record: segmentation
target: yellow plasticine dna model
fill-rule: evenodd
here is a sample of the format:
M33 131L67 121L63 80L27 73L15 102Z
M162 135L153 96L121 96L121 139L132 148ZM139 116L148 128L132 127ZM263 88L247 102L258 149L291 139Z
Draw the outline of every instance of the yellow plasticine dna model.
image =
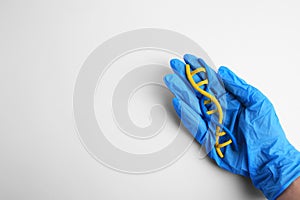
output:
M186 63L186 74L188 79L190 83L193 87L195 89L201 94L209 99L204 101L204 104L214 103L216 105L216 109L205 112L209 115L216 113L218 114L218 120L219 124L223 124L223 111L221 106L218 100L211 94L201 88L202 85L208 84L208 79L206 79L197 83L194 82L193 76L198 73L206 73L206 68L202 67L196 69L191 72L190 65ZM232 143L232 141L230 138L229 140L225 142L220 144L218 139L222 136L226 135L226 131L221 131L221 127L218 125L216 125L216 137L215 148L218 155L219 155L222 159L224 156L220 149Z

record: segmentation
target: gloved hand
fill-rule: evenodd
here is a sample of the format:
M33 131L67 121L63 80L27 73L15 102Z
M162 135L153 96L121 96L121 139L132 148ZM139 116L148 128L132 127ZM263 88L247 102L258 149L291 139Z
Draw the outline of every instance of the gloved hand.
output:
M238 77L226 67L220 67L217 73L206 64L203 60L191 55L184 55L185 64L177 59L173 59L170 63L175 74L170 74L165 77L165 82L167 86L174 95L173 104L176 111L184 125L200 144L205 146L209 157L213 159L220 167L233 173L245 176L250 178L255 186L263 192L268 199L276 199L294 180L300 176L300 154L288 141L281 126L271 103L261 92Z

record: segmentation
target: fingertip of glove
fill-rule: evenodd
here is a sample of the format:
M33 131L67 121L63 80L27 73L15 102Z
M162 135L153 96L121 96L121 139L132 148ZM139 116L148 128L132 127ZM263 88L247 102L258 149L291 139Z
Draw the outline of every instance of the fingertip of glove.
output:
M173 76L173 74L169 74L165 75L163 79L165 83L165 84L169 85L168 84L171 80Z
M171 59L170 61L170 65L173 70L173 71L181 73L183 73L185 69L185 65L181 60L177 59Z
M228 72L229 69L228 68L224 66L220 66L218 70L219 75L223 75Z
M198 58L195 56L191 54L185 54L183 57L184 61L191 66L191 68L195 69L201 67L200 63L198 62Z
M176 65L176 62L178 62L178 59L171 59L170 62L170 66L172 67Z
M196 59L195 58L197 59L196 56L195 56L191 54L185 54L183 57L184 60Z
M205 61L204 59L200 58L197 59L199 63L200 63L202 67L208 67L208 66Z
M221 77L223 80L224 81L230 81L240 85L247 85L246 81L245 81L239 77L233 72L228 68L224 66L221 66L218 71L218 73Z

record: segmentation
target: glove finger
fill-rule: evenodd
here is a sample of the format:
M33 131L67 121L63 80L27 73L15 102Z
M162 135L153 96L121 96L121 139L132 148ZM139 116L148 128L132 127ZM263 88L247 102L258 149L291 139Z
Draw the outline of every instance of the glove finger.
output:
M186 75L186 64L181 61L177 59L172 59L174 60L171 60L170 64L174 72L180 76L186 84L192 87ZM191 67L192 71L197 68L200 67L199 63L197 63L197 58L194 56L187 54L183 57L186 61ZM192 77L195 83L202 82L200 81L205 80L201 77L206 75L202 73L198 73L192 76ZM199 93L196 89L192 88L198 98L201 99L203 98L203 95ZM204 85L200 87L205 90L206 86L207 85Z
M177 114L181 120L181 121L183 124L195 139L201 144L203 143L203 140L207 131L207 127L206 124L199 114L195 112L192 108L178 98L173 98L173 105Z
M184 57L183 56L185 62L191 66L191 70L192 68L193 70L198 68L203 67L198 61L198 58L196 56L189 54L185 54Z
M206 64L206 63L203 59L199 58L198 61L206 70L206 73L208 81L209 82L208 85L209 92L213 94L216 98L218 98L224 94L225 93L226 93L223 82L221 78L216 72L216 71Z
M176 74L169 74L164 77L164 81L167 86L172 93L179 99L183 101L188 105L197 113L200 115L202 115L202 113L199 105L199 101L190 85L188 85Z
M170 65L175 74L177 74L187 85L191 85L190 84L187 78L186 73L186 64L180 60L178 59L173 59L170 61ZM195 82L198 82L202 80L200 76L196 75L194 75L193 78Z
M239 77L226 67L223 66L219 68L218 73L221 77L225 86L226 90L233 94L243 105L248 107L249 106L253 105L266 99L266 98L259 90L252 86L248 84L242 79Z
M196 56L189 54L185 54L183 58L184 58L185 62L190 65L191 69L194 70L198 68L205 67L201 65L202 64L198 62L198 58ZM206 77L204 73L198 73L192 77L194 78L194 79L196 83L201 81L205 79L206 79Z
M198 68L203 67L207 70L206 71L205 73L197 73L197 76L201 78L201 81L207 79L208 81L208 85L204 85L200 87L216 97L217 98L221 97L226 91L225 92L224 86L221 79L217 74L214 69L213 69L209 66L206 63L203 59L195 57L195 56L188 54L187 53L184 57L185 61L193 67L193 69L197 69Z
M176 74L183 79L187 80L186 76L185 63L178 59L174 59L170 60L170 65L175 74Z

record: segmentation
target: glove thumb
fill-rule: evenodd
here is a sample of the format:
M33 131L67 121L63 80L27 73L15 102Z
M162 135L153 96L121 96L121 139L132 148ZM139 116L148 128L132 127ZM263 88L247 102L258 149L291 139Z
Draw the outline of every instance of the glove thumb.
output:
M218 73L222 79L226 90L234 95L243 105L247 107L255 104L264 100L266 98L265 97L259 90L252 86L248 84L234 73L226 67L222 66L218 69Z

